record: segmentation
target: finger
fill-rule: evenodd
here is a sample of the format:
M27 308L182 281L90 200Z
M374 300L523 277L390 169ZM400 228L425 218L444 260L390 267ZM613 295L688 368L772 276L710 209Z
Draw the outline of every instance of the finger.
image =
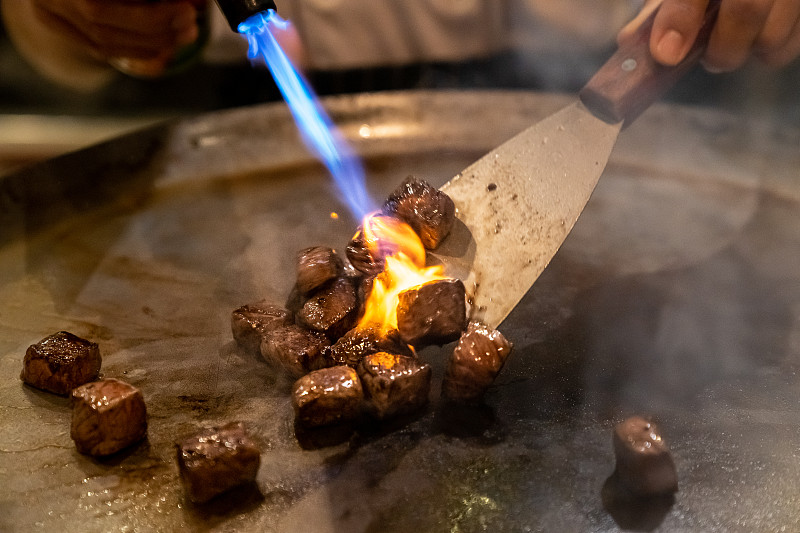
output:
M772 63L769 58L779 53L789 45L800 24L800 2L793 0L776 0L762 29L755 42L755 50L757 55L766 62Z
M703 58L703 63L708 70L720 72L734 70L743 65L752 53L754 44L766 21L775 0L727 0L721 3L719 14Z
M760 59L771 66L778 67L782 67L787 65L796 59L800 56L800 24L796 24L792 33L782 48L773 51L768 54L759 54Z
M684 58L694 43L703 22L708 0L664 0L655 18L650 43L651 53L656 61L665 65L676 65Z
M659 7L663 0L648 0L638 14L621 29L617 35L617 42L621 43L630 37L653 12Z

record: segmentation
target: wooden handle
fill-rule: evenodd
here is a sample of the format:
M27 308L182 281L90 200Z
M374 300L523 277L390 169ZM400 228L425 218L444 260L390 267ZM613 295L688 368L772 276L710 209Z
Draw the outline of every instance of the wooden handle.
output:
M584 104L598 117L608 122L614 123L623 122L627 125L658 99L692 68L697 64L704 52L719 11L720 0L711 0L707 8L703 25L694 44L683 61L674 66L665 66L657 63L651 55L649 49L650 36L657 10L640 25L636 32L623 42L615 53L598 71L580 92L580 97Z

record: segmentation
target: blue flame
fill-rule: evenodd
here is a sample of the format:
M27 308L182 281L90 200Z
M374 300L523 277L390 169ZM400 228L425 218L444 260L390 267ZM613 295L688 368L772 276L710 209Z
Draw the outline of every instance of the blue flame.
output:
M273 10L254 15L239 25L238 30L247 38L249 45L248 57L253 60L260 56L264 60L289 107L306 144L320 159L331 173L344 200L357 220L361 220L368 214L377 210L366 190L364 170L360 160L343 138L319 103L313 90L287 57L272 33L272 27L281 30L288 28L289 22L283 19Z

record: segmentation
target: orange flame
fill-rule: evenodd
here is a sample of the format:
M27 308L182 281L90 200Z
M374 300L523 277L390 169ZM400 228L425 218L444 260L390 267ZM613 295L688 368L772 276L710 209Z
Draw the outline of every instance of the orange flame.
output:
M397 318L396 309L399 301L398 295L402 292L416 286L432 281L446 279L442 265L425 267L425 249L415 231L405 223L394 218L377 215L369 215L364 219L363 230L364 240L370 251L375 257L386 253L384 270L374 279L372 288L365 305L365 311L359 326L378 325L384 333L397 328Z

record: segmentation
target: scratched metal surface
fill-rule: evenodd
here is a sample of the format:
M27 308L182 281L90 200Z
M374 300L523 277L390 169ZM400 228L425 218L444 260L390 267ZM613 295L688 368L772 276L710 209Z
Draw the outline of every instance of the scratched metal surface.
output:
M431 407L420 416L389 427L363 426L340 443L317 449L313 436L295 437L285 379L231 343L229 311L256 298L284 299L292 282L291 256L301 247L317 244L343 247L354 228L325 173L300 146L285 108L271 105L200 116L157 127L24 170L0 183L0 531L427 531L614 531L621 528L666 531L796 531L800 529L800 405L800 215L800 132L699 109L655 106L622 134L598 189L561 250L527 297L500 327L517 348L481 407L455 411L437 400L444 350L422 352L435 368ZM485 151L571 101L557 94L468 93L380 93L326 100L335 119L366 159L372 192L380 198L411 172L440 185ZM62 328L100 343L104 376L120 377L143 389L149 412L148 441L110 459L98 460L77 454L69 437L68 400L24 386L18 378L25 347ZM257 484L201 507L184 502L174 458L174 442L199 427L234 420L245 421L263 447ZM659 419L673 450L681 484L675 500L633 507L603 505L606 481L613 469L611 426L633 412Z

